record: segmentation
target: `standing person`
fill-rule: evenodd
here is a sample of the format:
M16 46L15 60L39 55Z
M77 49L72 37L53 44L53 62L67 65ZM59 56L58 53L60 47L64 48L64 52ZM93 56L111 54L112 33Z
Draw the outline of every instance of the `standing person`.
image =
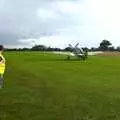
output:
M5 59L3 55L2 54L4 50L4 48L1 44L0 46L0 88L3 88L4 82L3 76L5 71Z

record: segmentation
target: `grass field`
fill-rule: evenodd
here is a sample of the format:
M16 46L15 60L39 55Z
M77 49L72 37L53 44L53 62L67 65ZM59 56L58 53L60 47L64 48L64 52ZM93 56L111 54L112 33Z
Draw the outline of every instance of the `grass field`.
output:
M56 55L49 53L48 54L36 52L17 52L19 53L11 52L5 53L7 61L7 69L5 75L5 88L0 90L0 120L120 120L120 56L92 56L85 62L78 61L74 59L70 61L64 60L66 56L62 55Z

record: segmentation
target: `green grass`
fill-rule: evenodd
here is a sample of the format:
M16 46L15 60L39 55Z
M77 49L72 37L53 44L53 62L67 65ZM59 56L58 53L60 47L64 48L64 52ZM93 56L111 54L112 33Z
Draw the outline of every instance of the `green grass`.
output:
M89 59L85 62L78 61L74 60L74 59L70 61L64 60L66 56L60 55L55 55L50 53L44 54L46 53L32 52L7 52L5 54L7 61L7 67L5 75L5 88L0 90L0 120L120 120L120 57L109 57L95 56L89 57Z

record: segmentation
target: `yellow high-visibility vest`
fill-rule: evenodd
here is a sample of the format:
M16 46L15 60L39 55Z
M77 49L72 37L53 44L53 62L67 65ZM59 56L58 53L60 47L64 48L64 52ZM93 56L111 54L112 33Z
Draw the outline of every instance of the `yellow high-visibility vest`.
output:
M2 54L0 54L0 58L2 58L2 60L0 62L0 74L3 75L5 71L5 59Z

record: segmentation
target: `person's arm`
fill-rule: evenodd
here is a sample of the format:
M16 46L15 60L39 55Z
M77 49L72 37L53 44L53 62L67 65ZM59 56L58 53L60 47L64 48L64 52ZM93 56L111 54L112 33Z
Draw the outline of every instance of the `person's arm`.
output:
M0 57L0 64L4 63L4 61L2 57Z

